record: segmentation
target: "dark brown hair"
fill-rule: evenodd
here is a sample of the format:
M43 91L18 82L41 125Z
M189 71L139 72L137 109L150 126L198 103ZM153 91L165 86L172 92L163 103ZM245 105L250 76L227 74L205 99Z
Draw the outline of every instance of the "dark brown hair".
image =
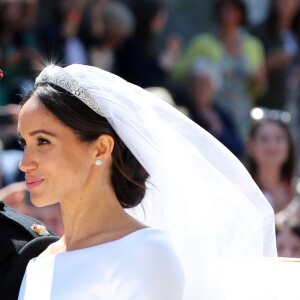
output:
M216 0L214 4L214 10L215 18L218 23L220 23L220 13L224 6L225 7L227 5L231 5L238 9L241 15L241 26L246 26L248 22L248 17L246 4L241 0Z
M147 50L154 50L152 49L148 49L148 47L152 48L156 37L151 30L151 25L153 21L159 12L163 11L167 11L166 5L163 0L132 0L129 5L130 8L135 18L135 36L141 41L145 44Z
M22 106L32 95L39 100L44 106L50 112L63 123L74 131L82 142L91 142L95 140L102 134L107 134L113 137L114 141L114 148L112 153L111 182L118 199L123 208L129 208L137 206L143 198L146 190L145 184L149 175L143 167L130 151L124 143L119 137L109 123L107 119L96 113L80 100L70 93L52 84L45 83L36 85L32 91L22 100Z
M249 134L249 139L255 139L256 136L260 127L267 123L272 123L278 125L285 133L287 138L288 144L288 152L287 159L284 163L281 168L281 179L289 184L291 184L294 174L296 163L296 156L295 145L290 131L288 126L282 121L278 119L275 120L267 118L260 121L253 122L250 129ZM257 172L257 165L254 159L249 155L247 155L246 160L247 167L250 174L256 180Z

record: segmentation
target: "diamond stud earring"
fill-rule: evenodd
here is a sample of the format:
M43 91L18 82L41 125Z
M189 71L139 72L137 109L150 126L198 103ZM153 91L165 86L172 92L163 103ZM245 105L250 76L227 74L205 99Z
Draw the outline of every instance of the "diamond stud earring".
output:
M102 160L98 159L95 161L96 166L101 166L102 164Z

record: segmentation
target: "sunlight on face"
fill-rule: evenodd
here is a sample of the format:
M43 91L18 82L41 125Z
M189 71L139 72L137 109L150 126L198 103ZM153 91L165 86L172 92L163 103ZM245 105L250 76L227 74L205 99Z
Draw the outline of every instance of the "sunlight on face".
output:
M78 199L89 179L93 162L91 155L91 148L90 144L81 142L71 129L61 122L46 109L43 106L37 99L31 97L24 105L21 109L19 117L18 130L20 137L20 141L24 148L24 153L23 158L19 165L20 170L25 173L26 183L30 193L32 202L37 206L42 206L71 199L76 195Z
M286 134L282 128L278 124L270 122L268 122L261 125L258 129L256 135L253 140L252 154L259 165L267 165L280 166L286 161L288 154L288 147L289 149L288 140Z

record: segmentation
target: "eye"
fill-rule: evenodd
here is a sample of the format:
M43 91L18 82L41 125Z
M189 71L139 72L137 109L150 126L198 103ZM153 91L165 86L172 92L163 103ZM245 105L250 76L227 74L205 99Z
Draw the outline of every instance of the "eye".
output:
M26 143L24 139L23 138L19 138L18 141L18 142L20 145L23 150L26 145Z
M46 139L42 138L38 138L38 145L46 145L51 143Z

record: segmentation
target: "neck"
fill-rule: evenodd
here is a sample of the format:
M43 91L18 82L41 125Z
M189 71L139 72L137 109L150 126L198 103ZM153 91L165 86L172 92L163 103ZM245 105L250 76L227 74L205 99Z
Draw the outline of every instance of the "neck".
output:
M88 189L90 193L83 193L76 198L71 200L61 201L61 209L65 233L61 240L63 242L62 251L74 250L88 247L104 243L121 237L133 230L133 220L124 210L121 206L110 184L103 184L101 187L94 190Z
M220 33L222 38L225 39L235 39L237 36L237 28L234 26L224 26L220 28Z
M281 183L280 168L272 166L262 166L258 171L257 178L257 182L265 189L271 189Z

